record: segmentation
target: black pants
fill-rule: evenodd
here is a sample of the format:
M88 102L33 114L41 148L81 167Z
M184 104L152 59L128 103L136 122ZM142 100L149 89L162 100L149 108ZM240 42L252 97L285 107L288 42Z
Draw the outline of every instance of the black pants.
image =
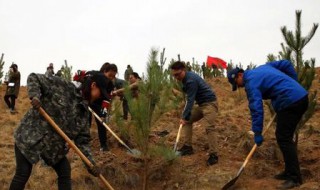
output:
M100 121L93 116L95 119L98 131L99 140L101 148L102 147L106 147L107 145L107 131L106 129ZM106 115L102 114L101 111L102 107L100 102L96 103L93 103L95 104L91 105L92 110L100 117L106 117ZM90 122L91 124L92 116L92 115L90 115Z
M5 101L9 109L10 108L12 110L14 110L15 106L15 102L16 96L14 95L5 95L4 97L4 101Z
M97 125L98 131L99 140L101 148L102 147L106 147L107 145L107 133L106 129L96 117L95 120Z
M285 171L290 177L293 181L297 182L302 183L298 158L297 152L297 148L293 140L294 133L299 122L302 116L307 109L308 105L308 95L300 100L286 108L282 110L277 113L277 119L276 136L277 142L283 155L284 160L285 164Z
M15 146L16 166L16 172L11 183L9 190L23 190L31 174L32 169L32 165L23 155L17 147L18 146ZM68 160L65 156L63 159L53 166L52 166L58 176L58 189L61 190L71 190L71 168ZM47 188L50 189L52 188Z
M122 100L123 115L123 119L125 120L129 119L128 118L129 109L128 102L124 96Z

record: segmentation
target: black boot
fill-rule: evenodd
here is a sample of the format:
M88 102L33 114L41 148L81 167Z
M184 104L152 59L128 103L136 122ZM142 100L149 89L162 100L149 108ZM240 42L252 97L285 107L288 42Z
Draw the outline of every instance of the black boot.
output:
M209 159L208 157L207 164L208 166L213 165L217 163L218 163L218 155L217 157L216 153L213 153L209 154Z
M287 174L288 173L284 171L274 176L275 179L280 180L289 180L290 178L291 177Z
M100 151L104 152L109 151L109 149L107 145L101 145Z
M295 187L297 187L301 185L301 183L293 181L294 180L288 179L290 180L287 180L279 186L276 188L282 190L288 189L291 189Z
M182 148L179 149L178 152L180 156L191 155L194 153L193 150L192 146L184 145L183 144Z

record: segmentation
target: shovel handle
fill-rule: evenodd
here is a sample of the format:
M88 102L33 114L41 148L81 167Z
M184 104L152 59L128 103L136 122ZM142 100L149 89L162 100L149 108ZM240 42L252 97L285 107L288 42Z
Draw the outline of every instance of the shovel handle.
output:
M89 111L94 115L96 119L98 119L111 134L124 146L133 154L134 154L133 150L120 139L112 130L97 114L89 107L88 106Z
M179 142L181 131L181 130L183 126L184 125L180 124L177 135L176 140L174 147L174 151L176 151L178 142Z
M59 127L45 111L41 106L39 109L40 114L45 118L56 131L68 144L80 157L85 163L87 165L92 168L94 166L90 161L81 151L72 141ZM113 188L104 177L100 173L99 177L107 188L111 190L115 190Z
M246 158L242 166L241 167L240 172L239 170L238 175L246 165L248 162L250 158L251 158L257 147L257 144L255 144ZM272 124L274 121L276 117L276 113L269 122L266 127L262 134L263 136Z
M237 180L247 164L250 159L255 151L257 147L257 145L255 144L248 155L247 156L244 162L238 172L236 176L222 187L222 190L226 190L230 188L233 184L234 185ZM276 117L276 113L269 122L266 127L262 134L263 136L265 133L269 128L275 119Z

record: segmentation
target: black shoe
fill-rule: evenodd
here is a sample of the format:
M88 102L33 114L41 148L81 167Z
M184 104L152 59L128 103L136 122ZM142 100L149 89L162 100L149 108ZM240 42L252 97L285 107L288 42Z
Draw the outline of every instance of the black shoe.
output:
M276 188L281 190L290 189L291 189L295 187L297 187L301 185L299 182L296 182L292 180L287 180L279 186Z
M213 165L217 163L218 163L218 157L215 153L211 153L209 156L208 161L207 159L207 164L208 166Z
M275 179L280 180L290 180L291 179L289 175L284 171L274 176Z
M104 152L109 151L109 150L108 146L104 145L106 146L101 146L100 151Z
M179 149L178 152L180 156L190 155L194 153L193 150L192 146L184 145L183 144L182 148Z

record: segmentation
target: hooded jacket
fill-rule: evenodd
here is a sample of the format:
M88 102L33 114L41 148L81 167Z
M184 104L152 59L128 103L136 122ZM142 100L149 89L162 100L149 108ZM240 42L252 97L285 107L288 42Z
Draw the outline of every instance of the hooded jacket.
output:
M292 104L305 97L308 93L297 81L297 75L291 62L287 60L283 60L279 61L269 62L252 70L248 70L244 72L243 80L249 103L249 106L252 118L252 132L262 132L263 126L263 100L270 99L273 107L276 112L278 112L286 108Z

